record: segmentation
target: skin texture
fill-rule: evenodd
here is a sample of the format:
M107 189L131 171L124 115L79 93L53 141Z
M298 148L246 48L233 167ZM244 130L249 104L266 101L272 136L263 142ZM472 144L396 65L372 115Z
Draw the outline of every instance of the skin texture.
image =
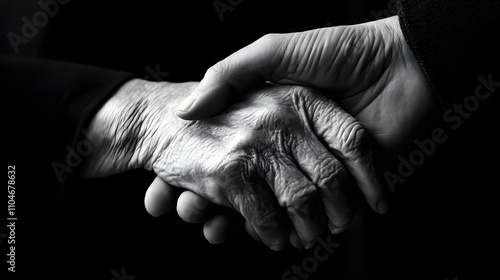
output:
M153 83L140 80L133 80L125 85L99 112L93 120L89 129L93 141L100 142L100 149L90 157L85 166L86 177L98 177L142 167L153 171L168 184L189 190L210 201L233 209L245 218L265 244L275 249L283 248L287 243L292 227L306 247L312 246L316 237L329 225L330 229L345 227L352 218L355 197L350 177L343 163L362 167L359 172L368 172L374 167L368 135L362 125L333 102L314 90L298 86L268 86L245 95L240 101L218 116L202 121L188 121L177 118L171 104L182 97L182 93L193 89L198 83L175 84L165 83ZM154 203L162 205L154 200L161 196L172 197L172 191L167 188L157 188L145 196ZM187 203L203 208L203 200L196 196L185 194L179 198ZM191 219L188 213L183 213L182 206L178 206L178 210L184 218ZM207 226L221 227L218 221L214 220ZM332 154L333 150L343 158L341 162Z
M326 216L339 227L346 226L352 214L347 188L351 185L345 168L322 144L316 136L324 139L327 133L336 139L330 143L339 153L348 154L368 150L368 139L364 129L357 121L344 112L334 103L316 93L297 87L273 87L247 95L245 99L222 114L211 119L194 123L178 133L167 149L153 165L155 172L169 184L191 190L215 203L235 209L250 223L264 242L272 247L282 247L288 238L288 217L302 240L309 244L324 230ZM354 160L364 161L366 156L360 153L350 157Z
M188 92L196 87L198 83L173 84L131 80L100 110L91 123L89 130L93 142L101 143L99 150L91 155L85 167L85 177L95 177L104 176L137 168L152 170L169 185L189 190L193 193L184 194L178 199L185 204L176 207L182 218L191 219L198 218L182 211L182 207L203 208L206 204L201 197L234 210L246 219L260 240L277 251L287 245L290 235L297 236L305 247L312 247L315 239L328 226L332 229L345 227L352 218L355 198L351 181L357 181L356 175L351 178L345 166L359 167L360 177L368 177L374 168L369 136L363 126L335 103L314 90L299 86L267 86L246 95L220 115L201 121L182 120L175 115L174 104ZM216 243L222 239L216 234L228 224L224 215L207 222L205 236ZM163 205L165 212L170 209L157 198L162 196L172 197L172 191L155 182L156 188L146 194L146 199L153 204ZM371 193L381 192L376 178L371 178L374 183L365 185ZM340 160L333 155L333 150Z
M188 111L180 105L177 114L183 119L204 119L222 111L234 97L246 94L248 89L268 81L278 84L303 85L321 90L323 94L334 100L345 110L364 124L376 122L368 128L385 153L393 154L399 152L409 139L415 135L415 130L421 127L429 112L436 106L436 102L425 77L404 39L397 16L358 25L323 28L304 32L284 34L269 34L214 65L206 73L200 84L190 95L197 98Z
M251 88L270 82L277 84L303 85L318 89L329 98L334 100L345 110L357 119L373 137L381 163L388 161L404 149L425 126L437 115L438 106L425 77L404 39L397 16L358 25L323 28L299 33L281 34L269 34L217 63L207 71L199 86L187 97L177 110L177 114L183 119L203 119L214 115L224 110L232 101L247 93ZM358 174L358 169L346 166L349 172L358 179L356 183L373 209L379 211L387 208L377 192L371 192L372 188L364 187L376 174L367 171L368 177ZM183 211L190 211L187 206Z

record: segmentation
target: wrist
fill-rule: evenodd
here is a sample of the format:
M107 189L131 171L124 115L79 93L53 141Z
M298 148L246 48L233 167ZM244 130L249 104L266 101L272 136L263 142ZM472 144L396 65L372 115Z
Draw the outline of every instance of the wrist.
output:
M83 172L85 177L102 177L135 169L142 168L151 169L153 158L168 145L179 123L174 113L175 109L181 98L188 93L174 90L179 85L165 82L153 82L137 79L133 79L124 84L106 103L93 118L89 127L89 136L96 147L86 162Z
M102 177L137 168L137 163L132 160L134 152L138 144L138 135L145 108L143 100L145 95L144 91L145 83L150 83L136 78L125 83L100 109L91 121L88 130L88 136L95 145L95 148L84 164L83 177Z

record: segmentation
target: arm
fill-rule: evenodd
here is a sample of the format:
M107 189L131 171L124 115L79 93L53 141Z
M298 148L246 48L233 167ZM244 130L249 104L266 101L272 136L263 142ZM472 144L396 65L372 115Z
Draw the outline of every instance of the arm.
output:
M55 182L64 183L68 177L76 169L66 163L67 151L67 146L77 149L76 144L85 137L84 132L89 123L91 118L97 111L121 85L133 77L133 74L73 63L52 61L42 59L16 56L0 56L1 93L7 96L6 108L9 113L9 119L16 123L12 126L20 129L15 139L32 139L36 137L38 147L44 147L36 150L40 153L45 153L43 166L50 166L55 162L68 167L51 171ZM25 149L20 146L18 151L24 153ZM12 143L19 146L23 143Z
M96 113L89 123L88 132L89 141L93 143L96 148L89 156L82 171L83 176L89 178L103 177L135 169L142 168L152 170L153 159L158 158L161 151L169 146L173 135L172 130L177 130L188 123L177 118L168 112L175 112L175 107L181 100L182 94L187 93L198 84L194 82L186 83L152 82L139 79L132 79L123 84Z

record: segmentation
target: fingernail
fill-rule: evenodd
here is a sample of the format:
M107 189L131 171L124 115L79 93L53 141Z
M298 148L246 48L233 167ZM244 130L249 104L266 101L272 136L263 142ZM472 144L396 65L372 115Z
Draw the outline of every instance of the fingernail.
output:
M274 245L269 248L274 251L279 251L283 249L284 248L284 244L276 244L278 245Z
M188 111L196 100L196 97L192 95L190 95L178 106L177 110L185 112Z
M312 248L315 243L315 240L314 240L307 242L303 242L304 247L306 250Z
M345 229L345 227L339 227L331 229L331 233L334 234L338 234L342 233Z
M377 203L377 208L378 212L382 214L387 212L389 207L387 200L383 199L380 199Z

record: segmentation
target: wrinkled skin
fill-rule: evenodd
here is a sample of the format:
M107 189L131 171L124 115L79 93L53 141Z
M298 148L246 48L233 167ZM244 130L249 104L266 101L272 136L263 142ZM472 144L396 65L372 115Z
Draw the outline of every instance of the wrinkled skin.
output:
M269 34L231 55L208 69L198 88L192 94L198 98L188 111L178 110L178 115L185 119L203 119L222 111L234 97L246 94L250 88L268 81L279 84L303 85L320 90L322 94L334 100L345 110L365 125L385 154L393 155L401 150L422 126L436 102L429 85L413 54L405 41L397 16L357 25L322 28L303 32L284 34Z
M176 132L169 144L152 163L153 170L167 183L190 190L215 203L235 209L251 224L263 242L275 250L287 245L291 225L296 229L298 235L307 247L325 228L329 219L332 227L345 227L352 215L353 188L348 174L343 164L333 156L332 151L354 164L372 166L369 139L362 125L333 102L312 90L295 86L281 86L262 89L247 95L239 102L220 115L203 121L189 122ZM321 141L328 143L326 148Z
M380 193L380 184L374 176L374 164L370 140L363 126L335 103L314 90L299 86L268 86L249 93L223 113L215 117L201 121L187 121L176 117L174 108L185 94L196 87L198 83L157 83L140 80L132 80L124 85L103 107L96 115L89 126L89 136L93 143L97 143L95 152L86 160L83 171L84 177L101 177L138 168L154 170L163 181L173 186L190 190L179 197L201 206L206 199L234 210L245 218L252 232L273 249L278 250L287 245L290 236L294 236L306 247L311 247L316 237L327 227L331 230L344 228L349 222L354 211L356 196L352 181L366 187L365 192ZM146 193L146 204L168 205L163 198L176 195L169 187ZM220 219L207 224L225 229ZM205 233L208 237L213 233L209 226ZM347 169L356 171L351 177ZM360 182L368 177L371 181Z
M177 112L180 117L187 119L203 119L223 111L234 97L244 95L252 87L270 81L276 84L304 85L318 89L329 98L333 99L344 109L362 123L374 139L383 163L401 152L426 125L437 115L438 107L429 85L414 56L405 41L397 16L385 19L357 25L322 28L304 32L285 34L271 34L265 36L216 64L208 70L198 88L194 90ZM178 212L187 221L208 219L202 200L194 195L185 195L193 200L182 199L178 201ZM380 200L370 192L363 192L373 210L378 210L376 202ZM348 172L355 173L351 168ZM362 189L369 189L358 185Z

